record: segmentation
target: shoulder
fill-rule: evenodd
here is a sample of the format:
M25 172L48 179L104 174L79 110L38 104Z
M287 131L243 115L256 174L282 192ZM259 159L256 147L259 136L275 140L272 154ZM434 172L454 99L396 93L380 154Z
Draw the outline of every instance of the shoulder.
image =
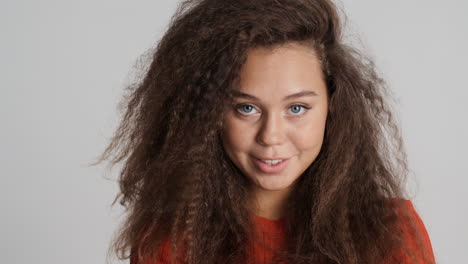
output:
M435 263L434 255L430 239L426 227L411 201L409 200L398 198L394 198L390 200L396 206L397 224L402 234L404 245L414 256L414 258L400 251L396 254L406 260L405 263ZM413 262L415 257L418 262Z
M168 238L163 241L161 245L157 251L157 256L149 259L138 260L138 252L137 247L132 247L130 257L130 264L163 264L168 263L171 258L171 248L170 239Z
M415 231L420 232L424 239L427 239L427 242L430 242L428 233L424 224L420 216L414 206L411 200L408 200L399 198L395 198L392 202L396 205L398 221L402 228L406 231L406 235L410 236L412 232L410 226L414 226L416 230L412 230Z

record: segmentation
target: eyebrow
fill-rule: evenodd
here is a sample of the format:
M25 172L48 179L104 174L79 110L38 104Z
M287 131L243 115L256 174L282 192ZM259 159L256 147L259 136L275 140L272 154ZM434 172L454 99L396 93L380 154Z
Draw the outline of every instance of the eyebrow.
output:
M287 96L283 98L283 101L294 99L306 96L318 96L318 94L314 91L300 91L302 92L295 93ZM237 91L233 91L233 96L235 97L249 99L258 101L260 100L256 97L252 95L244 93Z

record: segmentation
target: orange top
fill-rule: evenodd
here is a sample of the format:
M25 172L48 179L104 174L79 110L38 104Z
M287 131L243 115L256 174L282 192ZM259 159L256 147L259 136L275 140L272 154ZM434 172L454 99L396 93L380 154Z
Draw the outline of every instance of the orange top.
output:
M428 233L422 220L416 211L411 201L403 199L394 199L394 201L401 204L399 207L400 210L408 210L411 219L407 219L399 218L400 225L404 233L404 238L407 245L416 258L416 262L414 262L410 256L404 255L403 252L397 252L391 257L395 257L403 259L403 263L411 263L418 264L435 263L435 259L430 239ZM410 221L415 223L416 231L420 234L422 241L420 241L423 248L420 248L416 245L419 244L415 240L415 235L411 229L409 225ZM424 254L427 257L429 262L424 262ZM390 259L384 262L387 263L395 263Z
M401 252L395 253L393 257L395 256L405 260L401 263L427 264L423 260L422 256L423 252L427 252L427 254L431 259L431 263L435 263L433 251L427 231L421 219L417 213L411 201L402 199L395 199L395 201L401 203L401 208L404 209L409 210L419 232L423 238L423 244L426 249L417 248L414 236L408 225L409 219L401 219L402 225L406 240L411 250L415 255L417 259L417 262L413 262L409 257L402 254ZM259 216L255 216L256 231L260 242L273 249L285 249L285 219L272 220ZM248 260L248 264L270 263L274 254L270 250L266 250L263 246L258 243L249 245L249 251L250 255ZM165 264L169 263L170 255L170 245L168 240L163 245L159 259L143 264ZM130 264L137 264L136 256L132 256L130 260ZM392 263L395 261L389 260L384 263Z

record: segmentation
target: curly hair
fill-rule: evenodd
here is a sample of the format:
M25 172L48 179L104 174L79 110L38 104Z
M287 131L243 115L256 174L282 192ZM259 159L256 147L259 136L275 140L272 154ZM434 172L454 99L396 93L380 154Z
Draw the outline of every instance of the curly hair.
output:
M233 97L232 92L239 83L239 72L246 60L247 51L256 47L275 48L290 42L300 42L314 49L320 59L330 98L323 145L318 156L303 174L288 201L288 249L278 253L277 258L292 263L377 263L394 249L403 247L402 232L397 223L397 208L391 199L405 196L403 185L408 173L404 144L387 98L392 97L383 80L379 77L371 60L342 41L340 14L334 3L328 0L186 0L180 4L166 32L151 55L151 62L138 84L129 86L128 93L122 102L124 108L121 122L108 146L95 164L108 160L112 165L123 164L119 179L120 191L113 204L118 200L128 214L112 244L112 251L121 259L129 258L129 249L141 263L158 255L158 249L167 238L171 238L171 247L176 257L183 247L185 263L238 263L246 256L245 241L250 238L252 224L248 217L248 182L226 154L221 142L223 116ZM409 250L405 251L410 256L415 254Z

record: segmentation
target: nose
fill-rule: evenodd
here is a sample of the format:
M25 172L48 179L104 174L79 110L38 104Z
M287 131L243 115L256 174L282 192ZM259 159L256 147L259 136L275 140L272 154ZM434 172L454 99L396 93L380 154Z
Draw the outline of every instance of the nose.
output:
M284 121L281 115L269 114L262 120L260 129L257 135L257 141L259 144L267 146L272 145L278 145L283 143L285 139L285 126Z

